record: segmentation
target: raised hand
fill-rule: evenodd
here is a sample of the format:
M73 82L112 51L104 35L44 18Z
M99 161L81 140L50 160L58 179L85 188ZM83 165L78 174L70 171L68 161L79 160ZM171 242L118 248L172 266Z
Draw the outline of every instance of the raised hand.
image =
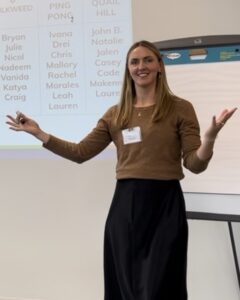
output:
M201 145L197 151L197 156L202 160L206 160L210 158L212 154L215 140L220 130L221 130L228 120L234 113L237 109L238 108L234 108L230 110L227 109L223 110L221 114L216 118L215 115L212 119L211 125L210 126L206 132L205 132L203 140Z
M43 131L42 131L37 122L20 112L16 112L16 117L10 116L12 115L7 115L8 121L5 123L7 124L11 127L8 127L12 130L17 131L23 131L33 135L34 136L40 140L45 143L48 141L49 137L49 135Z
M237 109L238 108L234 108L230 110L227 109L223 110L221 114L216 118L216 116L213 117L212 120L210 127L208 129L205 133L204 137L208 140L215 140L216 136L226 123L231 117Z

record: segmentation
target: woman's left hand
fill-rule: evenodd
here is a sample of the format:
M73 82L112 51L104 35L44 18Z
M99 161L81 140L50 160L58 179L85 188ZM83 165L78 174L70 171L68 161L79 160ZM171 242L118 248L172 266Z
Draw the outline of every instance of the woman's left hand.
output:
M206 132L204 136L206 140L213 141L215 140L219 131L223 128L226 123L231 117L237 109L238 108L234 108L230 110L227 109L223 110L221 114L216 118L216 116L215 115L212 119L212 122L210 126Z

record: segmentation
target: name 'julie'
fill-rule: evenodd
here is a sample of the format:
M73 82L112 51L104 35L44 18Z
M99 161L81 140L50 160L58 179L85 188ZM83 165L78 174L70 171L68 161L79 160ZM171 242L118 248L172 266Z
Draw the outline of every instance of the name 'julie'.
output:
M20 45L16 43L15 43L11 45L6 45L5 51L6 53L14 51L22 51L22 45Z

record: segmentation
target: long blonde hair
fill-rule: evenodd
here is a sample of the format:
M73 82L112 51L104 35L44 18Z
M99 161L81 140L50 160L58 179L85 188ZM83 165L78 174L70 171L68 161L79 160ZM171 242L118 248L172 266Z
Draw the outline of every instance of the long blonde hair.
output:
M128 69L128 62L130 53L137 47L142 46L147 48L152 51L157 58L160 63L161 71L157 76L156 89L156 105L152 117L152 121L155 122L159 121L165 118L172 109L173 105L173 96L174 96L169 87L167 81L165 69L160 52L155 46L155 45L147 41L143 40L137 42L132 45L128 51L126 58L125 70L124 75L122 89L115 120L117 125L121 128L126 127L132 115L134 101L136 94L135 86Z

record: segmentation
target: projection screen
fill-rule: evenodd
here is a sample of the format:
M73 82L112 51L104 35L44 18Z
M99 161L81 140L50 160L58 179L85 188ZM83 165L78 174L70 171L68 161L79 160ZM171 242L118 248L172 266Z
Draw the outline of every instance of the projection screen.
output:
M131 1L86 1L82 0L60 1L43 0L39 1L27 0L23 1L1 1L0 10L0 123L5 124L5 114L13 114L17 111L21 111L37 120L45 130L63 138L77 142L91 130L100 116L112 105L118 101L123 73L126 52L132 42L132 24ZM19 155L25 152L3 151L5 149L40 149L40 144L37 140L26 134L15 135L9 132L7 126L1 126L1 132L0 147L2 156Z

